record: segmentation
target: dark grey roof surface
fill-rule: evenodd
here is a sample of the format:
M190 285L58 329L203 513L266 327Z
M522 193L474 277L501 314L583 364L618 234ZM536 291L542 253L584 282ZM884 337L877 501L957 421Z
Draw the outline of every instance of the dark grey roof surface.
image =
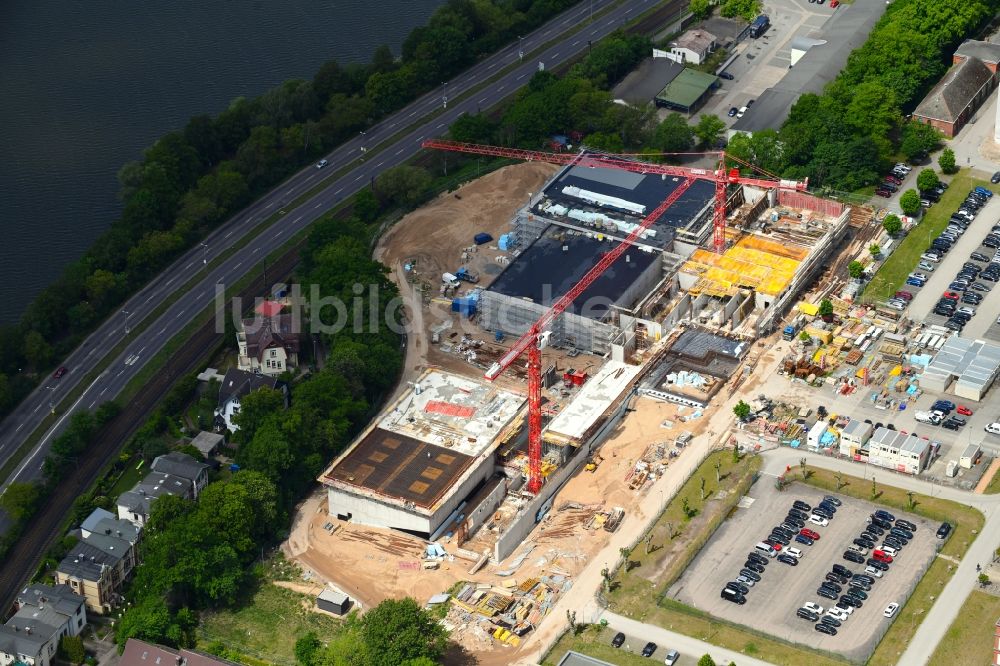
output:
M209 469L208 465L196 460L187 454L176 451L156 457L150 467L155 471L181 477L193 481L199 478L201 474Z
M625 77L612 91L613 98L620 99L637 106L651 103L656 95L684 70L684 66L666 58L647 58L634 70Z
M969 57L949 70L933 89L929 92L914 111L915 116L951 122L958 120L993 74L981 59Z
M261 387L278 388L282 382L276 378L244 371L232 368L224 376L220 388L219 404L223 405L233 397L241 397Z
M749 349L749 344L743 341L729 339L701 329L693 328L684 331L671 348L670 352L698 358L703 358L713 352L725 355L735 359L741 358Z
M955 56L970 57L974 57L979 59L986 63L996 63L1000 62L1000 44L987 41L973 40L969 39L962 43L955 52Z
M565 235L561 240L554 236L566 230L551 224L543 233L542 237L533 243L494 280L488 290L516 298L527 298L536 303L550 305L575 285L594 264L617 244L580 235ZM586 289L567 311L601 320L607 313L609 302L616 302L651 263L659 260L660 254L631 248ZM588 304L586 311L581 311L582 304Z

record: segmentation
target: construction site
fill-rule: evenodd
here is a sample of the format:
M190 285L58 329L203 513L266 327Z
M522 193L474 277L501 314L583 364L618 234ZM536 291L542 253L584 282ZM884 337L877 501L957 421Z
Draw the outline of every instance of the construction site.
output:
M305 569L365 605L402 593L449 605L448 624L478 652L513 647L540 621L586 563L628 515L637 498L698 437L721 400L732 395L752 372L761 351L753 351L757 339L774 331L800 295L830 261L847 231L850 209L805 193L805 183L742 178L738 173L648 164L581 153L524 155L534 162L489 174L405 217L383 238L375 254L392 270L407 305L410 330L405 376L389 406L320 477L325 491L298 520L286 549Z

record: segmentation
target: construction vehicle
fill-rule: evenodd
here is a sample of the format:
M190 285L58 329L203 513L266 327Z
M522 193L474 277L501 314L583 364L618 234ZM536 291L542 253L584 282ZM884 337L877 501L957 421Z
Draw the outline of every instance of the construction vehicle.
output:
M527 491L535 495L541 490L543 479L541 463L542 455L541 423L542 419L542 352L551 337L550 327L558 317L640 238L690 187L697 180L708 180L715 184L715 202L713 214L713 239L715 250L721 254L726 248L726 190L729 185L748 185L766 190L806 191L809 182L749 177L742 176L738 168L726 169L726 153L719 153L718 169L694 168L638 161L615 155L591 153L556 153L481 145L438 139L422 141L422 147L474 154L551 163L567 166L614 169L637 173L676 177L679 181L673 191L618 244L585 273L581 280L555 301L550 307L510 348L508 352L490 367L484 375L489 380L494 380L512 365L526 352L528 356L528 453L529 463ZM447 284L449 273L443 276Z
M585 466L585 470L592 473L595 472L598 467L603 461L603 457L598 454L596 454L590 458Z

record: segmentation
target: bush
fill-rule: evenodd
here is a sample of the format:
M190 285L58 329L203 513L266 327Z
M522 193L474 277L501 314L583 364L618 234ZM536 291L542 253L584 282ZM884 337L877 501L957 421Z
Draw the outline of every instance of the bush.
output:
M952 174L957 173L958 169L956 162L954 151L949 148L945 148L942 152L938 159L939 166L944 174Z
M850 277L856 279L860 279L864 275L865 269L863 265L858 261L851 261L848 266L848 270Z
M901 220L896 215L888 214L884 219L882 225L884 229L890 236L894 236L900 232L902 228Z
M901 196L899 200L900 207L905 214L910 216L914 216L920 212L921 208L919 195L917 191L913 189L907 189Z
M939 179L935 171L930 168L925 168L920 171L917 178L917 187L921 190L930 190L939 184Z

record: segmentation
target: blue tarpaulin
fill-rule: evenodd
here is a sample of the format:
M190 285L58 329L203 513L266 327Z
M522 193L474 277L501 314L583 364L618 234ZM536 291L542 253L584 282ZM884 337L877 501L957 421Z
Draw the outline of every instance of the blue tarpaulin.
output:
M481 245L489 242L493 240L493 238L490 234L483 232L474 235L474 241L476 245Z

